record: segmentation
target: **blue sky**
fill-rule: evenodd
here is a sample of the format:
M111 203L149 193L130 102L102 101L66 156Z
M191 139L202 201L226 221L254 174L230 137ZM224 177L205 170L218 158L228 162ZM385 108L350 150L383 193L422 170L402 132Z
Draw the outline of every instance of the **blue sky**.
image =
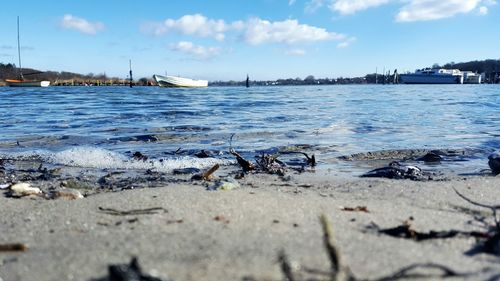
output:
M500 4L493 0L250 0L144 0L140 1L90 0L23 0L22 6L15 1L4 1L0 10L0 62L17 64L16 17L21 17L22 66L36 69L84 73L105 73L109 76L126 77L128 73L128 61L132 60L135 79L165 73L209 80L243 80L247 73L255 80L304 77L311 74L317 78L359 76L385 69L408 71L438 63L457 62L488 59L500 59Z

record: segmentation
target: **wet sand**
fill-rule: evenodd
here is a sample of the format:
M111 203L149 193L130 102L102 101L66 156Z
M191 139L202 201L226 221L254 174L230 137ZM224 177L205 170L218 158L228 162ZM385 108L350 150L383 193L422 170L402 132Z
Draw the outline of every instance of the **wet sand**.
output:
M492 226L494 221L490 210L473 205L458 196L453 189L478 202L494 205L500 204L500 178L487 175L458 177L442 181L422 181L326 177L310 173L294 174L285 182L275 175L260 174L248 175L240 181L241 188L223 191L208 191L202 182L163 183L161 187L98 193L92 193L79 200L30 198L17 199L0 196L0 244L23 243L29 248L23 252L0 252L0 278L5 281L28 280L93 280L107 276L107 265L128 263L135 256L147 274L170 280L284 280L277 258L280 250L285 251L295 273L304 278L322 276L306 274L307 268L327 272L331 266L324 250L319 216L325 213L333 227L335 240L344 262L357 278L374 280L416 263L435 263L446 266L460 273L473 273L473 275L452 280L483 280L500 273L499 256L482 253L474 255L467 254L480 243L476 238L462 237L421 241L397 238L380 234L369 227L375 224L382 228L396 227L412 216L414 229L422 232L455 230L468 231L487 231L486 225ZM142 210L155 207L147 214L117 214L110 211ZM350 212L340 208L366 206L369 212ZM423 273L435 274L435 270L423 269Z

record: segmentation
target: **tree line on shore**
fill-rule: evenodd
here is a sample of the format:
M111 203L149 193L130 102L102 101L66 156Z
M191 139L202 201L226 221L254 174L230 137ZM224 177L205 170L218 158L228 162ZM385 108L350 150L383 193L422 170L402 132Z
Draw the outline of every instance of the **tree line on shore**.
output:
M128 78L108 77L105 73L97 74L90 73L85 75L71 72L41 71L29 68L17 69L15 65L10 63L6 64L0 63L0 81L18 78L21 71L26 78L40 80L47 80L51 81L53 85L82 85L86 84L103 85L128 85L129 81ZM303 78L293 78L264 81L251 81L252 86L289 85L323 85L346 84L384 84L397 83L398 79L398 75L395 70L393 73L373 73L360 77L317 78L312 75ZM500 60L489 59L480 61L472 61L459 63L451 62L443 65L435 64L431 68L459 69L462 71L470 71L478 73L484 73L484 83L500 83ZM241 81L215 81L208 83L212 86L245 86L246 81L242 79ZM133 81L133 84L139 86L146 86L157 85L152 78L142 78Z
M0 63L0 81L7 79L15 79L19 78L21 71L25 79L42 80L50 80L52 85L83 85L87 84L100 85L128 85L129 81L129 78L108 77L105 73L97 74L92 73L86 74L81 74L63 71L62 72L50 71L40 71L35 69L27 68L18 69L15 65L10 63L6 64ZM152 78L141 78L133 81L134 85L143 86L154 85Z

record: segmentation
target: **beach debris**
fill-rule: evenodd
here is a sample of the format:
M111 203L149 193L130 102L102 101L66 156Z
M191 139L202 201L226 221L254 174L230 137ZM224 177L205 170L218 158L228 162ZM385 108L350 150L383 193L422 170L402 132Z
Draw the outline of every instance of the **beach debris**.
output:
M74 189L64 188L65 189L60 189L51 191L47 197L49 198L47 199L64 199L73 200L80 199L84 198L80 191Z
M172 220L167 220L166 224L168 225L169 224L180 224L184 222L184 220L182 219L174 219Z
M255 167L253 163L245 159L238 153L232 148L232 141L235 134L232 134L229 141L229 153L236 157L237 161L237 163L241 166L244 173L255 170Z
M490 227L484 238L487 238L484 242L470 252L473 253L487 253L495 255L500 256L500 222L497 216L497 212L500 208L500 205L489 205L477 202L470 199L459 192L454 188L453 188L456 194L463 199L471 204L476 206L491 209L492 213L495 224L494 226Z
M363 177L380 177L392 179L405 179L418 180L422 180L426 179L425 175L419 167L410 165L405 165L400 163L396 161L392 161L388 166L382 168L378 168L370 171L360 176Z
M255 170L255 165L251 162L245 159L238 153L233 149L231 147L230 152L230 153L236 157L237 161L237 162L241 167L243 171L244 173Z
M270 174L276 174L282 176L284 176L286 171L286 164L277 159L277 156L267 154L263 154L259 157L258 157L256 162L260 170L264 171Z
M39 188L35 187L31 187L30 183L21 182L17 183L10 186L10 196L18 198L28 196L38 196L42 195L42 191Z
M358 212L362 212L369 213L367 206L358 206L354 207L341 207L340 209L343 211Z
M309 268L304 266L299 267L302 272L317 276L321 276L324 278L305 278L301 275L294 273L292 267L284 250L280 250L278 258L282 274L284 275L284 280L290 280L294 281L305 280L320 280L343 281L378 281L401 280L416 278L436 280L451 277L460 277L464 278L483 273L485 271L461 273L443 265L432 263L420 263L412 264L399 270L392 274L378 278L368 279L361 279L356 277L351 271L348 266L344 264L339 251L333 240L333 234L332 227L325 215L320 215L320 221L323 231L323 244L330 261L330 268L328 271ZM248 277L248 280L255 280Z
M224 216L222 215L218 215L214 217L214 220L217 221L227 224L231 221Z
M167 279L163 279L155 277L153 277L142 272L142 268L139 264L137 257L133 257L129 264L125 264L111 265L108 266L108 276L102 278L96 279L91 280L93 281L167 281Z
M99 206L98 208L100 212L111 215L117 216L138 215L149 215L161 213L159 212L166 213L169 212L165 209L161 207L156 207L143 209L123 210L119 210L111 208L107 208L101 207Z
M12 243L8 244L0 244L0 252L6 252L19 251L23 252L28 250L28 246L26 244L20 243Z
M219 169L220 165L216 163L216 164L202 174L197 174L195 175L190 179L195 180L203 180L208 181L212 179L214 179L213 178L212 174L217 170Z
M489 155L488 159L489 159L488 163L493 174L496 175L500 174L500 150L497 150Z
M377 225L373 223L366 229L375 229L379 234L383 234L397 238L411 239L418 242L431 239L445 239L457 237L467 237L484 238L489 235L486 233L474 231L469 232L465 231L456 230L442 231L438 231L420 232L414 229L412 225L412 219L404 221L401 225L395 227L382 229Z
M295 281L296 279L292 270L292 267L284 250L279 251L278 260L279 261L281 270L284 276L286 281Z

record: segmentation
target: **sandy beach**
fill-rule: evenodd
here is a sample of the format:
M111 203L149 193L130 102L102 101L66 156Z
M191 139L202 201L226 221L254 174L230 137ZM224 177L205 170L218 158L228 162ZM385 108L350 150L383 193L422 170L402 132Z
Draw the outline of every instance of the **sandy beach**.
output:
M0 252L0 278L5 281L28 280L98 280L108 275L108 264L128 264L132 257L137 257L144 273L166 280L285 280L278 261L278 253L282 250L286 253L295 274L301 278L328 279L324 276L311 274L311 270L327 272L331 266L324 248L319 215L326 215L334 229L334 238L344 265L349 267L356 278L374 280L393 273L412 264L433 263L445 266L459 273L472 273L452 280L483 280L500 273L497 256L485 253L471 254L481 241L476 238L459 236L446 239L432 239L421 241L391 237L377 232L374 227L393 228L412 218L412 228L419 232L459 230L484 232L494 225L492 212L486 208L472 205L456 194L453 188L472 200L485 204L496 205L500 196L500 177L488 176L459 177L444 181L423 181L325 177L309 173L293 174L289 180L284 181L273 175L261 174L247 175L236 190L208 191L202 182L166 184L162 187L90 194L83 199L71 200L64 199L48 200L39 197L18 199L0 196L1 226L0 244L23 243L28 247L25 251ZM150 211L126 215L125 211L146 209ZM366 207L364 211L347 211L342 208ZM417 272L439 274L437 270L424 269Z

